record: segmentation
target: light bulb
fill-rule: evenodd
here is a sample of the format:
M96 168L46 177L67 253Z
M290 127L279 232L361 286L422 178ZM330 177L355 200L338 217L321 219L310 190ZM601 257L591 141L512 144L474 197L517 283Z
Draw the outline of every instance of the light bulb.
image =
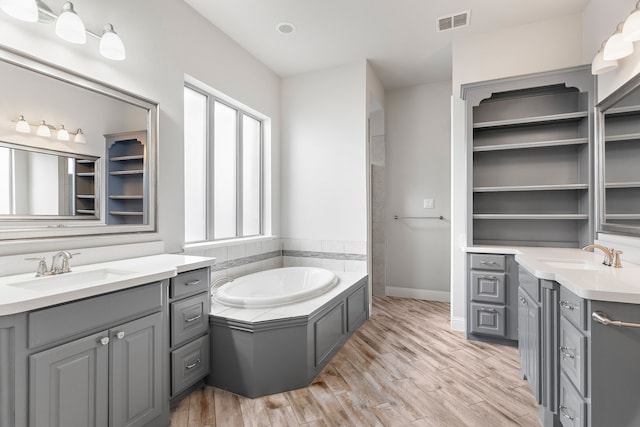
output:
M25 133L30 133L31 129L29 123L25 120L23 115L20 115L18 120L16 124L15 130L18 132Z
M36 0L0 0L0 8L6 13L12 17L27 22L37 22L39 13Z
M101 55L109 59L116 60L124 60L126 57L125 49L122 41L115 31L111 24L106 24L104 27L100 42L100 51Z
M69 42L77 44L86 44L86 30L81 18L75 13L72 2L66 2L62 7L62 13L57 17L55 30L56 34L61 38Z
M40 125L38 126L37 131L37 135L45 137L49 137L51 136L51 132L49 126L46 124L45 120L42 120Z
M65 141L69 141L70 137L68 132L65 128L64 125L61 125L57 132L57 139L60 140Z
M76 133L74 140L75 143L80 143L85 144L86 142L85 136L84 135L82 131L83 130L79 128Z
M617 60L608 61L604 59L604 54L601 48L595 56L592 62L592 75L598 75L603 74L613 70L618 67Z

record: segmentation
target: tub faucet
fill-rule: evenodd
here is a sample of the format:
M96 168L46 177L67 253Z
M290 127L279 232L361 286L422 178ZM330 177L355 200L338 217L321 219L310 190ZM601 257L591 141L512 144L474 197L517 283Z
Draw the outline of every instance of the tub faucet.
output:
M60 251L53 256L51 265L50 270L50 274L58 274L67 273L71 271L69 264L69 259L73 257L73 256L78 254L72 254L68 251ZM59 259L62 259L61 265L59 267L57 264Z
M582 250L597 249L601 250L604 254L603 264L608 266L612 266L612 265L616 268L621 268L622 266L619 255L623 253L623 251L612 249L614 248L608 248L602 245L596 244L590 244L583 247Z

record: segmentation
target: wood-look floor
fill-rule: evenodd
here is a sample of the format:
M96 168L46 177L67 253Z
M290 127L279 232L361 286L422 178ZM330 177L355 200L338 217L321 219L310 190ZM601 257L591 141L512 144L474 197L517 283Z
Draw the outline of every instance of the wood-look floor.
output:
M259 426L538 426L536 403L527 383L520 379L517 348L467 341L462 333L450 331L450 305L445 303L386 297L374 297L373 315L351 338L308 388L251 400L211 387L201 388L184 399L171 413L171 427Z

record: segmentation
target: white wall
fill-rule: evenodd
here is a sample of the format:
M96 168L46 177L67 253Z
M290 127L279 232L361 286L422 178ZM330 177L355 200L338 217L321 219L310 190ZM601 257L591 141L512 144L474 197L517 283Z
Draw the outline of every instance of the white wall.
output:
M386 91L386 117L385 124L387 184L386 235L387 252L386 257L386 294L390 295L449 301L450 194L450 111L448 107L451 94L451 81ZM446 221L418 219L394 220L393 215L406 216L444 216ZM423 209L423 199L435 199L435 209Z
M282 236L289 239L367 242L366 176L366 65L363 60L356 63L282 79L282 155L281 168L282 215L281 220Z
M277 173L279 161L280 78L276 75L182 1L126 0L114 0L107 2L76 0L73 4L89 29L98 32L106 22L112 23L124 42L127 50L127 59L122 62L109 61L98 54L98 42L90 37L84 46L69 45L54 35L52 25L22 23L0 12L0 44L157 101L160 105L158 200L158 235L143 235L59 240L14 244L3 252L16 253L112 245L140 240L163 239L166 252L180 251L183 243L183 85L185 73L191 75L244 104L272 118L272 173L274 233L278 234L279 178ZM62 1L47 1L57 11Z
M583 64L582 25L582 15L575 15L513 28L453 41L453 79L451 148L452 152L451 171L452 181L451 274L452 328L463 330L466 313L466 259L463 247L467 240L467 157L465 137L465 113L464 104L460 97L460 84L557 69Z

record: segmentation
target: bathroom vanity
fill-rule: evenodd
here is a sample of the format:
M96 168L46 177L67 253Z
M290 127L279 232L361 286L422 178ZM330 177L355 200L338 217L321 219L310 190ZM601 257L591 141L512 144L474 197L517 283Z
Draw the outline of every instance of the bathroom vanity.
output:
M174 255L159 255L78 267L73 272L54 276L35 278L30 274L0 277L0 290L4 298L0 302L0 426L120 426L169 425L169 397L204 379L208 369L208 288L209 266L215 261L209 258ZM181 368L193 364L192 358L201 360L186 375Z

